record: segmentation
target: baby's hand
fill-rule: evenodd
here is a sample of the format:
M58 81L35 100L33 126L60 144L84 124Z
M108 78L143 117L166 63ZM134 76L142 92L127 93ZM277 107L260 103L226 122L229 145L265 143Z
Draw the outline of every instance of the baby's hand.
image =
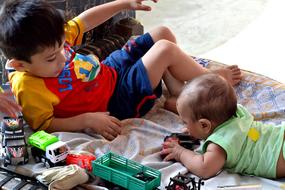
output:
M143 4L141 3L146 0L118 0L116 1L121 1L123 3L127 6L127 9L137 10L150 11L151 9L151 7ZM151 0L156 3L157 2L159 1L157 0Z
M6 115L10 117L14 117L15 118L20 111L21 113L21 107L14 101L16 100L11 99L10 92L0 92L0 112L2 112L6 114Z
M161 152L162 155L166 155L164 159L164 161L167 161L175 159L176 161L180 161L180 157L183 151L186 150L186 149L179 145L178 141L176 140L170 140L172 139L165 141L163 144L163 148Z
M116 118L112 116L110 116L108 112L98 112L94 113L89 113L91 114L87 122L87 126L92 129L97 133L101 135L108 140L112 140L116 138L120 133L121 135L121 127L122 129L121 121Z

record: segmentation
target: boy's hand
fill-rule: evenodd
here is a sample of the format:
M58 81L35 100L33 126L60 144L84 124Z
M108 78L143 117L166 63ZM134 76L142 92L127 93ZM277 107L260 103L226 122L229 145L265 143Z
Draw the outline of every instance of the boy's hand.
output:
M141 3L146 0L118 0L116 1L120 1L125 4L127 9L137 10L150 11L151 9L151 7L143 4ZM156 3L157 2L159 1L157 0L151 0Z
M92 129L97 133L101 135L108 140L112 140L116 138L120 133L121 135L121 130L122 124L121 126L121 121L116 118L112 116L110 116L108 112L98 112L94 113L88 113L88 118L85 125Z
M17 113L21 112L21 107L12 99L11 98L11 93L9 92L0 92L0 112L7 114L7 116L13 117L17 117Z
M176 161L180 161L180 158L183 151L186 150L186 149L179 145L177 140L171 140L171 139L166 141L162 144L163 146L163 150L161 152L162 155L166 155L164 159L164 161L167 161L175 159Z

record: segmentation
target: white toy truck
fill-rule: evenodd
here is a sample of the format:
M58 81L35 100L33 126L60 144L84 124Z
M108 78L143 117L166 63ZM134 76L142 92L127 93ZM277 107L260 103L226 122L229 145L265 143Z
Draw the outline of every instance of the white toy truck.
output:
M65 142L59 140L56 136L49 134L44 131L38 131L30 136L28 140L28 143L32 146L31 151L32 155L34 158L36 162L43 162L44 164L47 168L57 166L65 165L66 163L66 158L70 150L70 149Z

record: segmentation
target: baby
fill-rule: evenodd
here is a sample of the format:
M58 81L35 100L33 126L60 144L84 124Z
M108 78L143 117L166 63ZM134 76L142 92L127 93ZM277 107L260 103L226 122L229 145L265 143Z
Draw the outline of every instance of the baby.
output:
M205 142L202 147L202 154L183 148L175 141L167 141L163 143L164 148L160 154L166 155L165 160L170 160L174 159L181 162L192 173L203 178L208 178L214 176L223 168L231 172L243 174L254 175L269 178L278 178L285 177L285 161L284 132L285 126L281 125L275 126L262 123L254 120L253 116L241 105L237 104L237 98L233 87L221 77L215 74L205 74L194 79L184 88L177 101L177 110L186 127L189 134L195 138L205 140Z

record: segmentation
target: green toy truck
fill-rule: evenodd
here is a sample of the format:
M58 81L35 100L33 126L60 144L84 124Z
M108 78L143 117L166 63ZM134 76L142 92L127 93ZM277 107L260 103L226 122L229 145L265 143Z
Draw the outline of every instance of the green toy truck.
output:
M44 131L38 131L30 136L28 140L28 143L32 146L31 151L32 155L37 163L39 162L43 162L47 168L56 166L65 165L65 161L70 149L69 148L65 142L59 140L56 136L49 134Z
M92 172L93 174L122 187L132 190L151 190L155 189L160 186L161 180L161 175L160 171L151 168L143 165L137 162L133 161L111 152L110 152L92 162Z

